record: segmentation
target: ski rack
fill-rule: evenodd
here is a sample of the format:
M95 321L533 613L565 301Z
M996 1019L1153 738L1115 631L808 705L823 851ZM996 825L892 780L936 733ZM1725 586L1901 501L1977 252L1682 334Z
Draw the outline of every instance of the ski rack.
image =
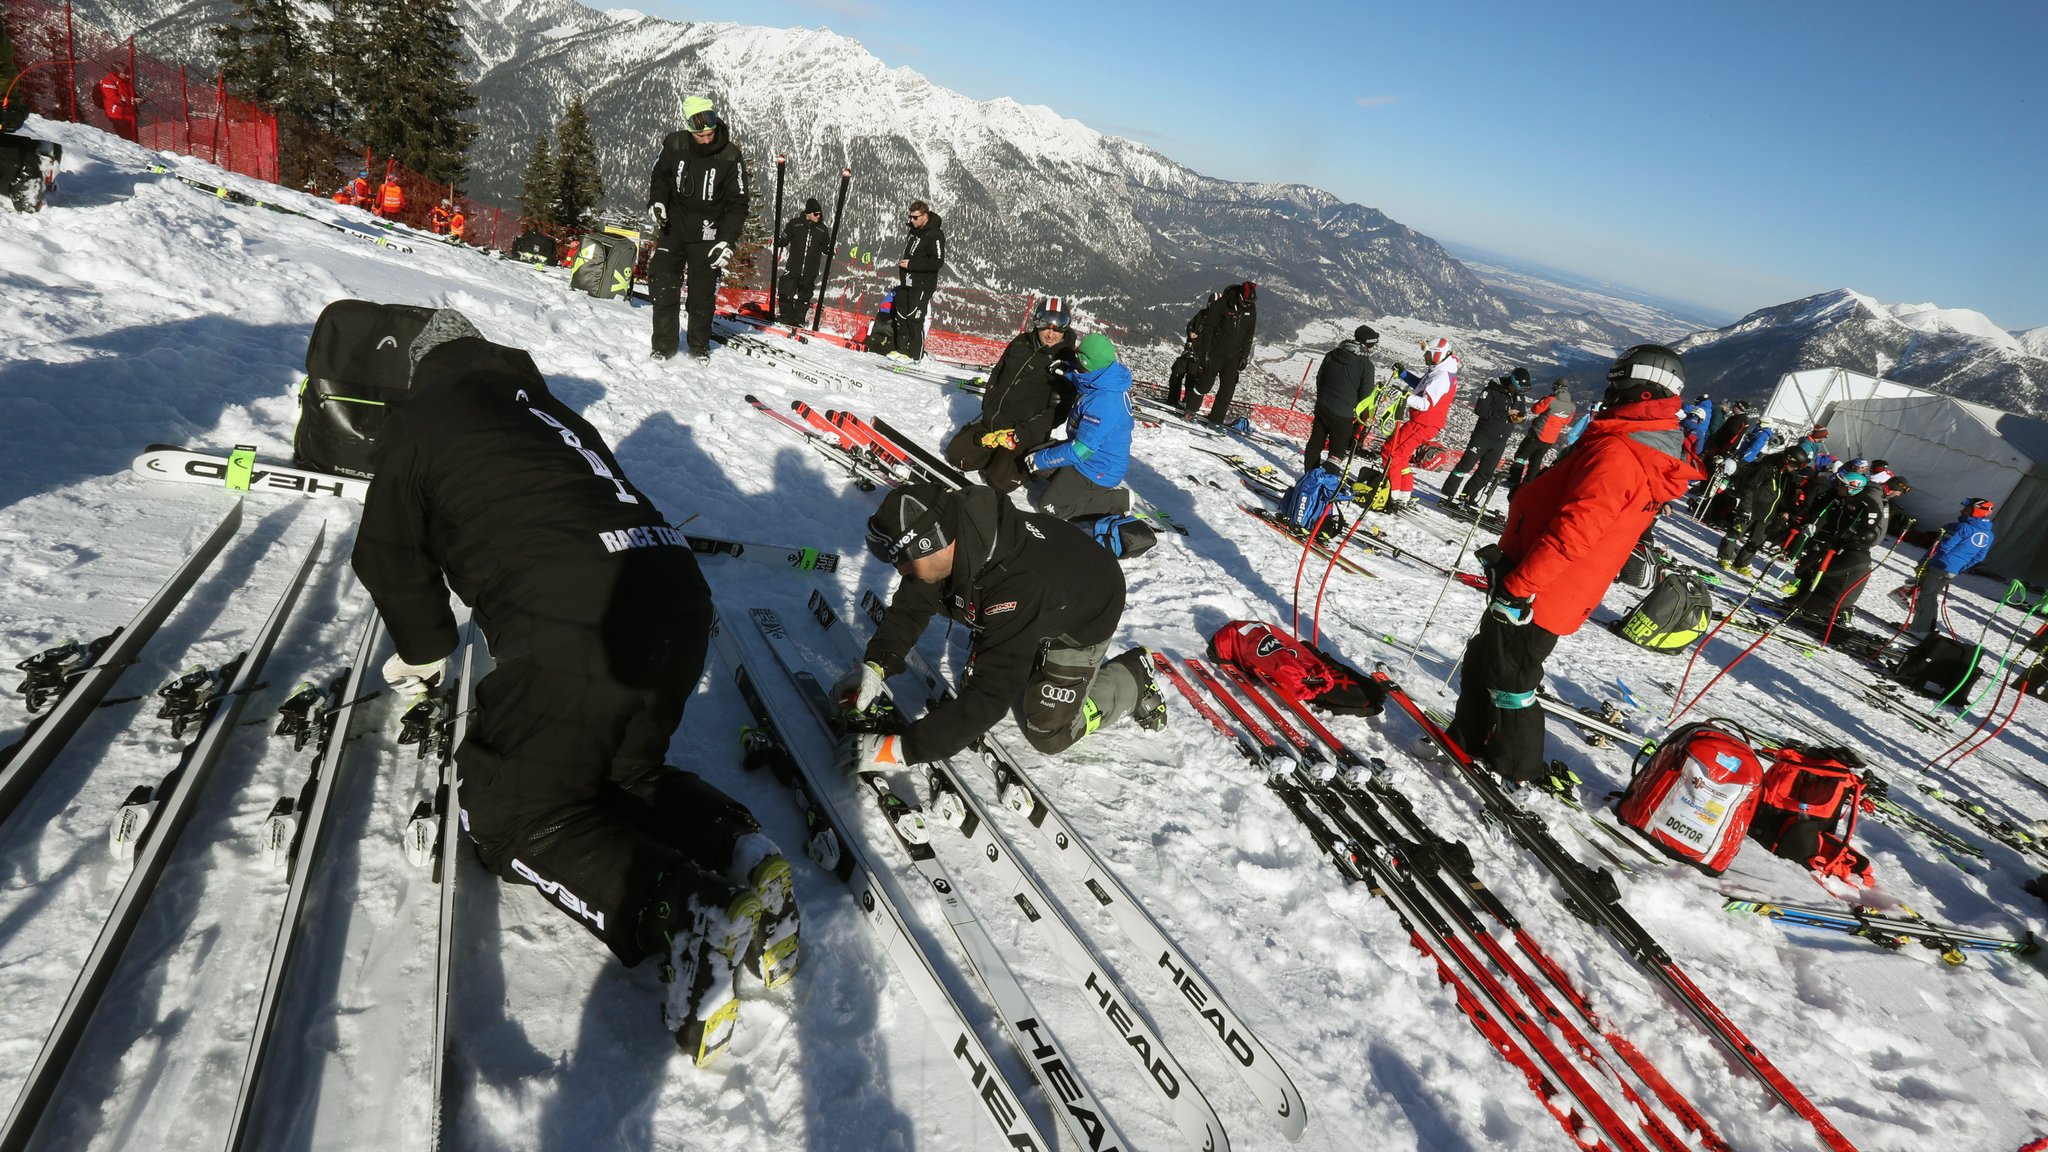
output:
M915 872L947 906L947 921L985 992L995 1004L1003 1030L1028 1064L1064 1130L1075 1140L1089 1147L1131 1148L1129 1142L1026 991L977 914L962 898L960 888L928 843L913 843L900 835L901 819L921 817L922 811L895 791L900 782L881 772L865 772L855 784L874 795L893 824ZM830 735L834 730L823 686L804 662L774 611L755 607L749 615L783 672L793 681L821 730ZM1050 934L1052 922L1043 918L1050 911L1074 939L1073 951L1087 952L1059 907L1029 880L1013 851L990 852L992 866L1007 860L1014 886L1010 896L1025 917ZM1140 1056L1147 1078L1157 1089L1162 1070L1184 1091L1194 1086L1156 1036L1147 1035L1144 1052L1124 1035L1125 1047ZM1053 948L1063 964L1086 963L1090 971L1076 983L1082 996L1126 999L1099 965L1086 962L1066 948ZM1196 1089L1186 1103L1207 1115L1199 1121L1207 1137L1192 1137L1194 1148L1227 1152L1228 1142L1206 1101ZM1102 1020L1114 1029L1120 1023L1103 1004ZM1129 1025L1141 1024L1118 1003L1116 1011ZM1167 1097L1182 1122L1181 1099L1177 1093ZM955 825L972 842L972 835L964 821ZM1142 1058L1146 1052L1163 1062L1157 1067ZM976 830L994 827L981 819Z
M841 873L863 918L895 970L912 985L911 991L934 1031L948 1044L960 1072L1008 1146L1049 1151L1055 1148L1022 1105L1022 1097L985 1046L961 1006L940 975L925 948L911 933L905 917L859 844L844 833L847 826L815 786L813 773L784 736L788 717L760 689L751 674L742 649L714 608L711 640L754 719L757 729L795 759L805 783L804 796L821 811L833 831L846 871Z
M0 827L4 825L23 798L169 615L177 607L237 531L243 515L244 499L238 497L212 530L166 580L128 623L110 634L111 641L88 667L76 675L52 709L31 721L21 738L0 753Z
M1808 1122L1832 1152L1854 1152L1854 1145L1678 966L1669 954L1621 903L1612 875L1587 866L1565 851L1540 819L1516 803L1491 773L1455 744L1401 689L1382 662L1373 674L1389 695L1446 754L1485 808L1516 841L1543 863L1564 890L1567 907L1602 927L1627 955L1661 983L1686 1012L1780 1100Z
M432 1114L427 1148L437 1150L446 1146L453 1110L446 1070L449 1056L454 976L454 939L457 892L462 856L460 849L464 824L459 792L460 778L456 755L467 733L476 695L476 653L485 642L473 616L463 623L465 638L461 647L459 679L451 734L443 754L437 802L439 819L435 871L440 886L439 897L430 1081ZM496 900L495 889L488 898Z
M997 791L998 802L1023 816L1061 867L1116 923L1139 954L1156 956L1176 991L1175 1001L1187 1007L1233 1068L1261 1102L1269 1118L1291 1142L1299 1139L1307 1125L1306 1105L1292 1081L1264 1043L1179 946L1144 908L1022 769L1004 745L991 734L985 734L970 747ZM815 588L808 603L815 623L839 642L851 661L861 660L857 637ZM933 703L952 696L951 690L916 652L910 654L910 670L923 681ZM967 795L961 776L947 765L952 787ZM977 799L976 811L985 823L987 818ZM1012 844L1008 854L1019 856Z
M279 1012L291 973L291 958L315 868L330 828L327 817L332 801L350 782L343 774L351 724L357 706L371 698L362 691L366 676L385 631L374 604L369 606L339 705L328 717L332 725L325 736L325 745L310 778L312 793L309 804L298 813L301 821L292 853L288 886L230 1121L226 1148L231 1152L257 1148L251 1127Z
M326 526L322 524L282 594L242 655L237 657L234 677L219 706L210 713L169 778L167 793L141 834L132 869L97 938L0 1131L0 1152L22 1152L28 1145L115 971L207 782L323 549Z

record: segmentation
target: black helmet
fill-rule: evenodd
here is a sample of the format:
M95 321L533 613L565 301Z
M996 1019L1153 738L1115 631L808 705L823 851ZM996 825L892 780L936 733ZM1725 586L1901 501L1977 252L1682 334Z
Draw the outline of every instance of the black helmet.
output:
M1050 327L1063 330L1069 327L1072 318L1061 297L1045 297L1037 306L1032 317L1032 329L1035 331Z
M942 550L952 542L949 530L955 498L949 490L931 482L913 482L897 486L884 497L878 510L867 523L866 542L871 555L890 565L912 561Z
M1517 387L1526 388L1531 383L1531 376L1526 366L1517 366L1513 370L1511 375Z
M1641 400L1675 397L1681 393L1684 381L1682 359L1676 351L1662 345L1643 344L1629 348L1618 357L1607 373L1608 388L1605 400L1610 407Z
M1369 351L1375 349L1379 341L1379 335L1376 330L1368 325L1361 324L1354 330L1353 339Z

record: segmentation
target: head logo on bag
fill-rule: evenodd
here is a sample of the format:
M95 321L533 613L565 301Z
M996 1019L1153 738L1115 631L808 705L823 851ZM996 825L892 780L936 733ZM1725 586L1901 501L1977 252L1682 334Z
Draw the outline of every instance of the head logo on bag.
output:
M373 476L370 453L383 427L387 405L408 393L411 375L410 347L435 311L431 308L343 299L327 305L316 321L306 354L306 382L300 391L298 421L294 432L292 464L297 468L365 478Z

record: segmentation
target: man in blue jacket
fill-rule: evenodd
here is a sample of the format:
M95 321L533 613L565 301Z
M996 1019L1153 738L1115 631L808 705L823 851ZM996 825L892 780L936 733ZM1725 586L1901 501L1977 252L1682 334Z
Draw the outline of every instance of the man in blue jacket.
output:
M1982 562L1995 540L1995 527L1991 518L1995 503L1987 498L1964 501L1959 519L1945 529L1939 540L1930 550L1912 592L1913 615L1906 631L1913 639L1923 638L1934 631L1941 601L1954 577Z
M1130 505L1129 493L1120 488L1127 469L1134 418L1129 396L1132 380L1129 370L1117 360L1113 342L1102 333L1092 333L1080 341L1076 356L1079 370L1067 374L1077 393L1068 421L1068 438L1025 456L1024 466L1034 474L1051 473L1050 481L1037 498L1040 511L1067 518L1128 512Z

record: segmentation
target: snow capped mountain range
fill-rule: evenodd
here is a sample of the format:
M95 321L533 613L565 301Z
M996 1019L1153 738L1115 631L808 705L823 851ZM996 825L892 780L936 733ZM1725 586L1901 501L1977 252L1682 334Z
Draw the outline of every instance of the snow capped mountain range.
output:
M2048 410L2048 337L2041 328L2017 336L1999 328L1981 313L1926 304L1887 305L1852 290L1839 289L1753 312L1730 326L1689 336L1676 346L1685 354L1690 389L1747 398L1765 397L1783 372L1812 367L1837 366L2035 416Z

